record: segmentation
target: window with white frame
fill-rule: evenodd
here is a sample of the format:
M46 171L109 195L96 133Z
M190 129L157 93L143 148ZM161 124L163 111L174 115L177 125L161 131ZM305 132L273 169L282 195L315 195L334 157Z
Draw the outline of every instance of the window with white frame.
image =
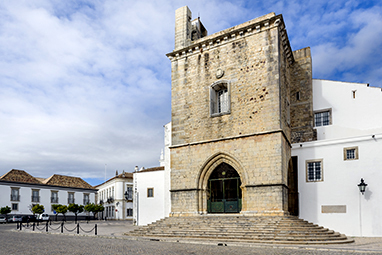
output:
M210 88L210 106L211 116L218 116L222 114L226 114L230 113L230 91L229 84L226 82L220 82L213 84Z
M75 200L74 197L74 193L72 192L68 192L68 204L74 204Z
M10 200L13 201L20 201L19 188L11 188L11 195Z
M34 202L39 203L40 201L39 190L32 190L32 193L31 202Z
M129 186L127 186L126 189L127 194L126 199L129 200L133 200L133 187Z
M51 203L56 204L59 202L58 197L58 191L51 191Z
M344 148L343 152L344 154L344 160L357 160L358 158L358 147L356 146L357 147L352 147Z
M133 209L129 208L127 208L126 216L133 216Z
M12 211L18 211L18 204L16 203L12 203Z
M330 125L332 123L331 116L331 109L327 109L329 110L318 111L314 113L314 118L316 128L317 127Z
M306 181L309 182L314 182L323 181L323 160L321 159L319 160L310 160L306 162Z
M86 205L90 203L89 193L88 195L88 193L84 193L83 196L83 205Z

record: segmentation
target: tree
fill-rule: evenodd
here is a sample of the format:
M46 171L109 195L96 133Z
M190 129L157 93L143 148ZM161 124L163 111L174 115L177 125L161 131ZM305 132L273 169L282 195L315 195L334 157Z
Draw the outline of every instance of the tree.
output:
M0 210L0 214L2 214L6 216L7 218L7 213L8 215L11 211L11 208L8 206L4 206L6 207L1 207Z
M39 204L35 204L37 205L33 206L32 210L33 214L42 214L45 210L44 211L44 206Z
M57 222L57 218L58 212L57 214L57 209L59 205L60 204L52 204L51 206L53 211L55 212L55 219Z
M92 204L89 204L84 207L85 211L90 212L92 212L94 217L95 217L95 215L99 212L103 211L104 210L104 206L103 205L91 203Z
M75 204L71 203L70 205L69 203L68 209L69 211L74 213L75 215L75 221L77 224L77 215L78 213L82 213L84 210L84 206L82 205Z
M58 215L59 213L63 214L64 219L66 222L66 218L65 214L67 213L68 209L69 208L65 205L58 204L54 204L53 206L52 204L52 208Z

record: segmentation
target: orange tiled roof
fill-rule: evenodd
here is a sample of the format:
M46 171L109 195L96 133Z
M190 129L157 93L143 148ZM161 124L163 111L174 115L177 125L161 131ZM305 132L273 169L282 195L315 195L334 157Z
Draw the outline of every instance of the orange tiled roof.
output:
M94 189L92 186L80 178L79 177L75 177L59 175L55 174L50 177L46 179L42 178L36 178L32 176L23 170L13 169L0 177L0 181L6 181L26 183L37 184L42 184L57 186L70 187L75 188Z
M55 174L50 177L44 180L43 183L49 185L59 186L70 187L78 188L93 189L93 186L92 186L80 178L79 177L75 177L60 175Z
M11 170L2 176L1 175L0 180L6 181L19 182L26 183L41 184L41 182L34 177L29 174L23 170L19 170L13 169Z
M133 173L128 172L124 172L120 174L115 176L108 180L103 183L100 184L93 187L95 188L104 184L105 183L106 183L114 179L119 178L133 179Z

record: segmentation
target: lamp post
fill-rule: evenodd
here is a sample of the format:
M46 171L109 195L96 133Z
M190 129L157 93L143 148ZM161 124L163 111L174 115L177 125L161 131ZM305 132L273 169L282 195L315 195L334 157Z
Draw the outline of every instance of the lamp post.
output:
M368 184L365 183L363 178L361 178L361 182L357 185L361 194L363 195L364 195L366 187ZM362 218L361 201L361 195L359 197L359 214L360 220L359 218L360 224L360 236L362 236Z
M361 182L356 186L358 186L360 191L362 194L363 196L366 188L366 186L367 186L369 185L365 183L363 178L361 178Z

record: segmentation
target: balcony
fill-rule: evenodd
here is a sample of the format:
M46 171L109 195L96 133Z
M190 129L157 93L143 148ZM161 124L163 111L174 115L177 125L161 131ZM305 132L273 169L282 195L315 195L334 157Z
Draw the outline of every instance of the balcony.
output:
M58 203L59 199L58 201L58 197L51 197L51 203Z
M11 195L10 198L11 201L20 201L20 195Z
M32 202L40 202L40 196L32 196L31 198Z

